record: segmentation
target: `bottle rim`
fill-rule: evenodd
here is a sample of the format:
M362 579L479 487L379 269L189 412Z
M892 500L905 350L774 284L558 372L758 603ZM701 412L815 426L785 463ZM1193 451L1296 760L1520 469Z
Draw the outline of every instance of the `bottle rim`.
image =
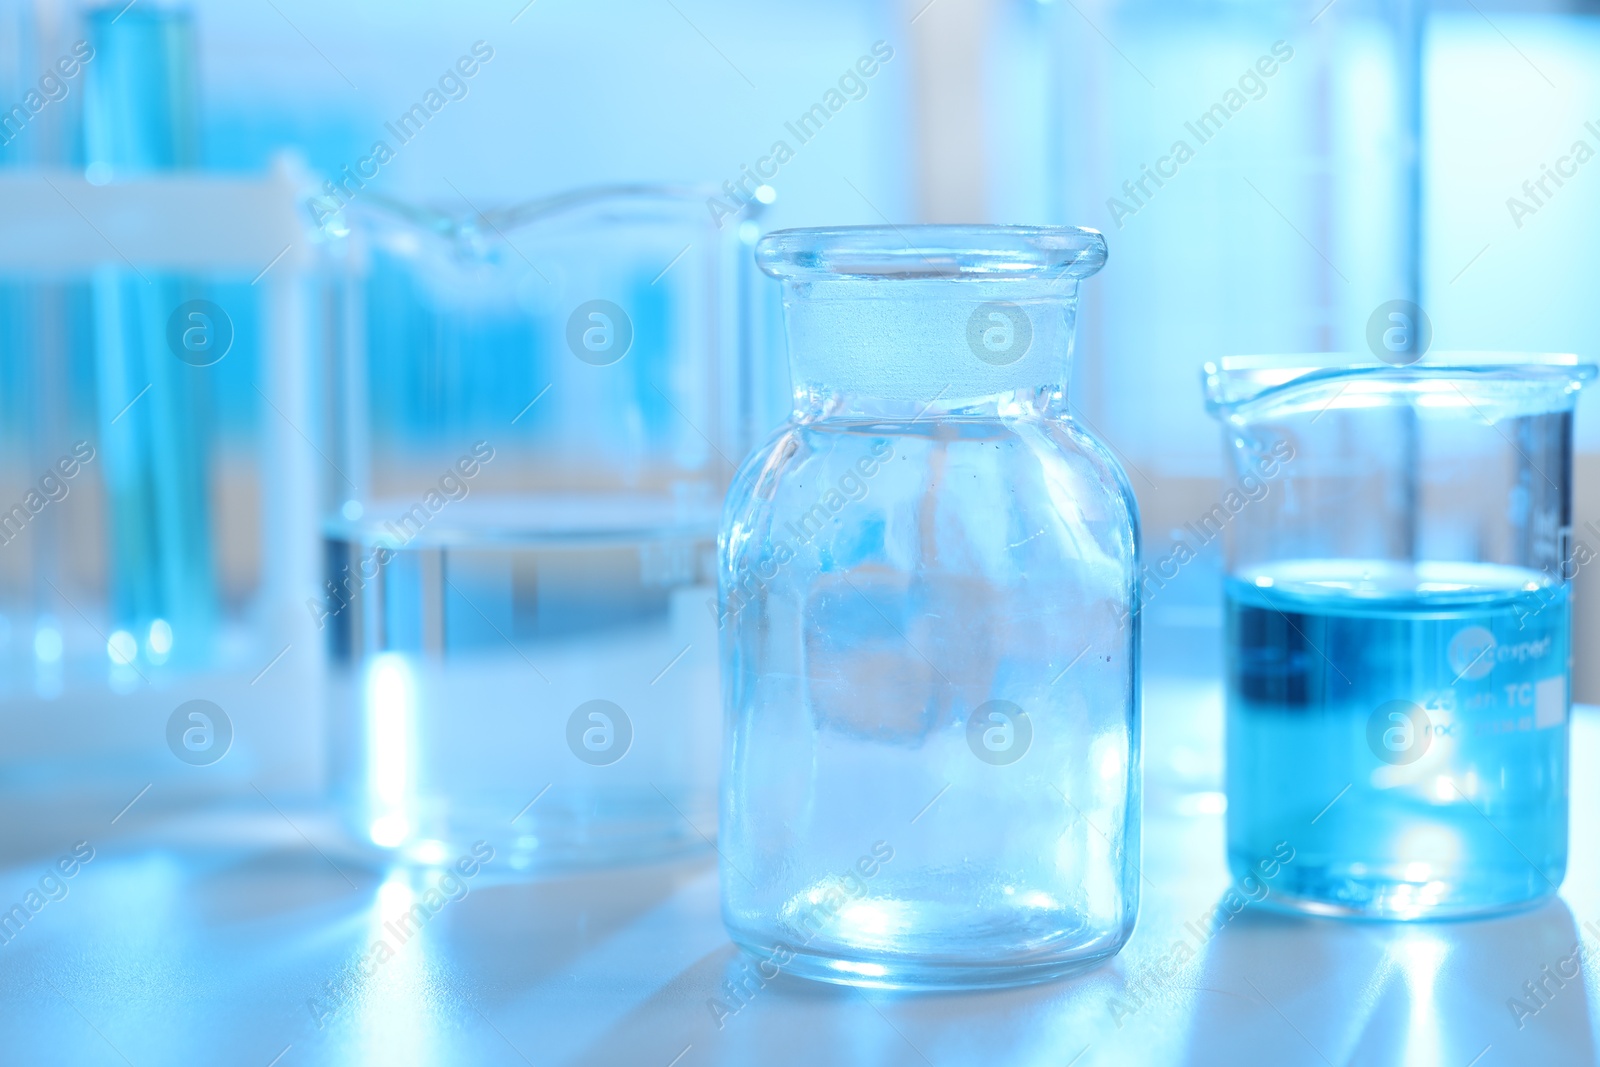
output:
M1103 267L1107 258L1106 240L1098 230L1076 227L922 224L784 229L765 235L756 245L756 261L761 270L774 278L798 280L845 279L881 280L1070 281L1091 276Z

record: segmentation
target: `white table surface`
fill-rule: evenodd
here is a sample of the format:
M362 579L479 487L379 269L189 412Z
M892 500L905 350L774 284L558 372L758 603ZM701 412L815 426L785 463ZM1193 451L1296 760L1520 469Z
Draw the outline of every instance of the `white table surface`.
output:
M1002 992L913 995L863 992L779 977L719 1028L707 1004L740 960L719 923L714 856L528 883L478 884L359 981L347 981L383 922L408 906L403 883L317 850L322 817L312 808L273 809L266 801L195 814L147 813L113 829L101 815L69 807L12 809L0 901L9 908L76 839L95 840L97 856L0 951L0 1064L154 1065L455 1064L823 1065L1094 1064L1572 1064L1596 1062L1593 1001L1600 992L1593 961L1520 1027L1506 1002L1580 942L1600 948L1600 863L1594 843L1600 797L1600 711L1581 709L1573 717L1572 862L1560 897L1528 913L1473 923L1403 925L1286 918L1248 908L1223 927L1184 970L1137 1003L1135 987L1185 928L1210 913L1226 886L1220 795L1214 791L1217 693L1156 685L1147 690L1144 898L1135 937L1117 958L1076 979ZM348 994L318 1025L307 999L327 999L330 981Z

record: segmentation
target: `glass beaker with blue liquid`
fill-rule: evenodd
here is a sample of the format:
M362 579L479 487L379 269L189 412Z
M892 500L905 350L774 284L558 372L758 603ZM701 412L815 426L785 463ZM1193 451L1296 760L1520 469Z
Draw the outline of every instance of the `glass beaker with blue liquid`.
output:
M1219 512L1232 531L1226 579L1228 851L1231 869L1241 874L1286 842L1295 852L1272 886L1277 904L1322 914L1403 919L1463 917L1518 907L1555 893L1565 873L1567 853L1572 420L1577 391L1597 370L1572 356L1431 355L1408 366L1316 356L1231 358L1205 367L1209 409L1222 421L1241 492Z

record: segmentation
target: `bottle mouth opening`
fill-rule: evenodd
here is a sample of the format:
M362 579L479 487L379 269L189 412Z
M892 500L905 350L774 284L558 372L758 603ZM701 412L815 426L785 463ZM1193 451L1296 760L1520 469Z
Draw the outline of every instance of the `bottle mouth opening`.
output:
M801 280L840 279L893 280L1071 281L1093 275L1106 264L1106 239L1096 230L1074 227L927 225L783 229L763 237L756 246L756 262L763 271L774 278Z
M1529 353L1441 351L1402 364L1409 357L1401 353L1394 361L1346 353L1235 356L1204 364L1203 379L1208 410L1222 419L1243 420L1288 412L1306 403L1318 404L1326 394L1328 407L1370 407L1406 404L1427 407L1474 403L1472 398L1515 393L1522 399L1517 408L1540 406L1550 411L1571 403L1571 395L1598 374L1600 369L1571 353Z

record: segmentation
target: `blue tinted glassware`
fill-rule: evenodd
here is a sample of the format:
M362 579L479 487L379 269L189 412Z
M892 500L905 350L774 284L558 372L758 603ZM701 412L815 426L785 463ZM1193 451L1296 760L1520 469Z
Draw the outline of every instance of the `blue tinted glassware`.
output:
M1572 416L1577 390L1596 373L1570 356L1403 355L1394 364L1332 357L1238 357L1207 366L1205 385L1239 481L1208 520L1231 532L1226 584L1228 853L1233 873L1243 876L1292 854L1272 878L1270 903L1326 914L1408 919L1461 917L1523 905L1555 893L1565 873L1567 855L1570 580L1575 569L1571 523Z
M309 788L317 769L304 760L305 689L312 683L299 604L307 593L308 446L287 423L310 426L300 408L306 351L306 248L296 203L299 180L286 165L270 175L214 178L198 172L195 27L185 11L97 8L52 30L82 40L48 47L51 99L19 138L37 144L49 120L71 125L86 173L29 169L9 174L0 273L0 411L6 459L0 481L0 700L19 729L5 747L0 785L28 790L162 789L179 777L197 792L279 787L285 773ZM151 743L188 699L207 699L238 728L238 743L209 749L179 729L179 745ZM191 761L203 748L223 762L195 778ZM257 711L282 729L250 729ZM59 719L69 709L76 725L63 732Z
M530 872L631 861L705 848L715 833L717 688L711 568L719 500L746 441L749 410L734 273L750 254L733 224L719 231L706 215L704 191L655 187L585 189L484 214L362 200L331 222L351 277L340 314L349 338L330 377L329 422L335 429L324 525L326 584L313 610L332 657L332 769L345 814L357 838L395 858L425 865L450 861L482 839L496 849L496 870Z
M783 282L795 405L790 421L744 462L725 503L719 543L719 606L725 718L720 848L723 918L735 942L784 971L832 982L885 987L960 987L1025 983L1068 973L1119 951L1135 922L1139 808L1137 526L1135 500L1115 459L1069 416L1066 392L1079 281L1104 265L1104 238L1085 229L928 227L779 231L757 245L758 264Z
M162 273L105 267L92 280L95 374L104 387L98 432L106 444L103 472L108 505L111 599L121 651L112 653L113 661L162 660L168 644L174 659L194 665L212 656L219 619L218 563L210 526L213 506L205 443L217 381L172 356L165 338L167 321L177 307L208 291L198 280ZM197 167L200 153L194 20L187 10L116 10L107 6L86 15L91 57L84 65L83 137L88 177L96 183ZM138 391L141 381L149 384L155 402L123 412L117 398Z

